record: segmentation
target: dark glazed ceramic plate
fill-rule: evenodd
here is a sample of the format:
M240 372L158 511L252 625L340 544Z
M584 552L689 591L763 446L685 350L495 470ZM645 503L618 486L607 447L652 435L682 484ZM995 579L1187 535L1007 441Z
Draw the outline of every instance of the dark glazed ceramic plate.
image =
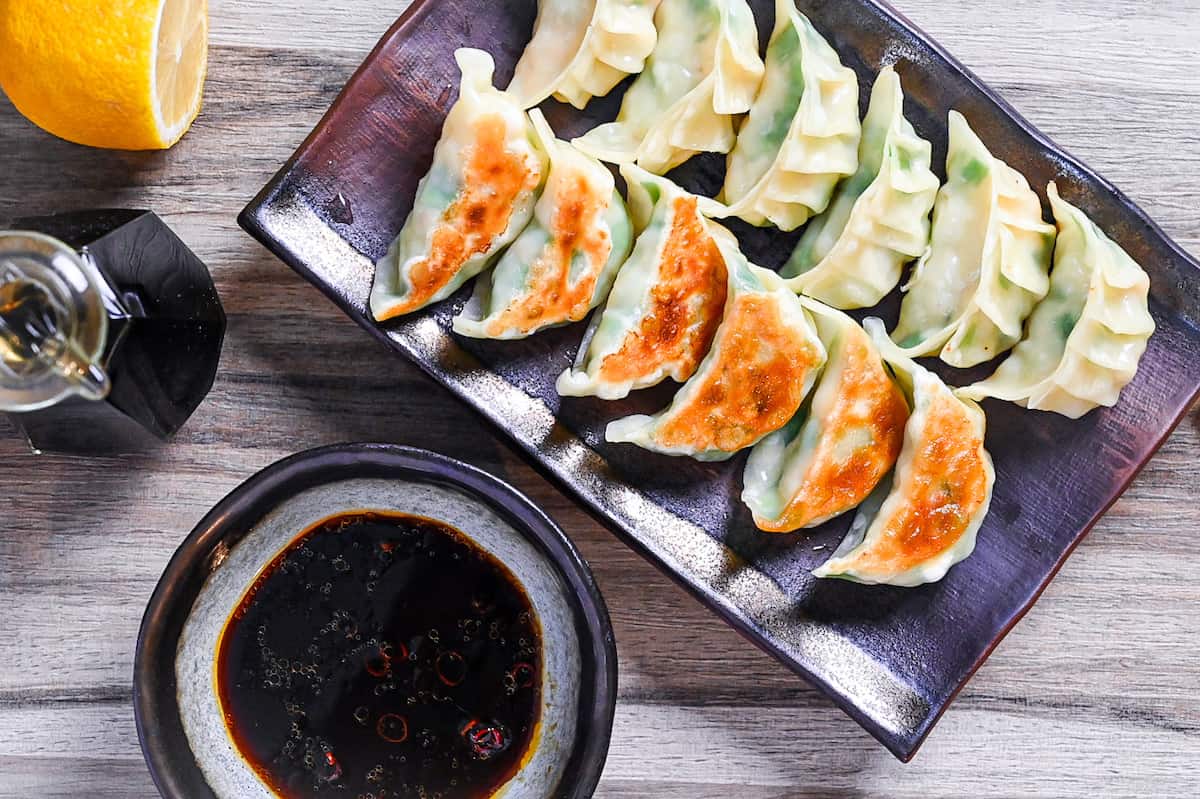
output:
M365 310L374 265L409 213L417 182L427 171L445 113L455 99L458 74L451 54L460 45L487 49L496 57L499 81L506 81L532 30L535 0L496 3L479 0L427 0L417 3L381 42L307 141L241 216L242 225L376 337L410 358L504 430L542 471L555 478L630 545L648 557L756 643L820 687L900 758L910 758L963 684L1038 596L1071 551L1160 445L1200 391L1200 268L1126 197L1047 140L957 62L891 8L870 0L798 3L859 75L864 103L876 69L895 62L906 86L909 116L920 133L934 142L936 164L944 162L946 112L962 111L992 149L1040 189L1055 179L1065 198L1083 208L1151 273L1151 309L1158 326L1138 375L1115 408L1097 411L1078 421L989 401L988 445L999 474L991 513L981 532L976 553L940 583L911 591L814 580L810 574L842 537L848 517L803 536L759 535L739 500L742 457L718 466L666 458L603 442L604 424L622 414L654 411L668 400L669 389L653 390L619 403L558 398L554 378L573 360L582 325L547 332L520 343L477 342L451 336L448 321L464 302L465 291L425 313L381 327ZM567 138L614 117L620 100L615 94L580 112L552 102L546 108L553 127ZM777 268L789 255L795 236L734 226L752 260ZM702 157L673 174L692 190L714 193L721 181L722 159ZM752 1L764 37L774 17L770 0ZM894 323L895 297L880 312Z
M572 722L554 726L572 733L547 732L539 737L538 749L545 749L562 769L553 799L587 799L593 795L606 761L616 702L617 658L609 615L589 568L565 534L526 497L502 481L474 467L423 450L384 444L354 444L325 447L297 454L260 471L219 502L182 543L162 575L143 617L135 655L133 697L139 741L155 783L164 799L202 799L216 795L204 774L228 775L235 771L222 758L233 756L217 704L193 701L213 684L212 675L191 690L177 681L177 659L184 657L184 639L201 642L199 654L188 656L212 662L191 618L235 602L261 565L312 521L345 510L379 508L403 511L446 501L419 499L436 493L454 498L450 514L492 516L494 521L459 527L490 551L516 553L504 562L524 583L535 603L552 593L545 607L564 612L557 629L574 652L554 662L577 664L578 694L573 704L558 712L573 714ZM229 614L221 612L215 622L218 631ZM225 786L223 795L248 795ZM478 537L490 523L489 538ZM253 777L254 791L264 790ZM204 747L215 736L217 746Z

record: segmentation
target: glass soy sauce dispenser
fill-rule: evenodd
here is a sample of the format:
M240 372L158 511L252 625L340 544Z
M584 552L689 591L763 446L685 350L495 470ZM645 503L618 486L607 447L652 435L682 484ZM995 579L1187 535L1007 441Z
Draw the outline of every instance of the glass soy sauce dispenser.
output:
M108 454L140 450L170 437L183 425L210 390L219 361L226 319L208 269L156 215L147 211L92 211L17 220L12 231L0 231L0 406L37 452Z

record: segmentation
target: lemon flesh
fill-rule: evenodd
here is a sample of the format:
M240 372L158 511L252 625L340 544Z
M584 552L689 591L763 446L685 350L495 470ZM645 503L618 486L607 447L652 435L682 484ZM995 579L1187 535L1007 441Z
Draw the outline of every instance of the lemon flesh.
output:
M39 127L66 140L89 146L129 150L164 149L179 141L199 112L207 63L207 0L6 0L0 4L0 85L18 110Z

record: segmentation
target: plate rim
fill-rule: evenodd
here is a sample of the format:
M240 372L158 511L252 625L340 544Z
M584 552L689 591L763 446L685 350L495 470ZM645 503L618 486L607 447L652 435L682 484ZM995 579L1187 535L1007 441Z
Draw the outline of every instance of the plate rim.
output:
M455 398L481 415L522 459L618 538L750 642L814 686L864 728L902 762L910 762L944 714L978 670L1039 599L1072 554L1155 455L1200 398L1200 375L1177 413L1151 443L1146 455L1100 508L1084 522L1027 599L1013 613L944 698L929 701L930 710L909 734L887 729L844 692L820 678L737 615L731 614L688 575L673 569L615 518L582 495L581 489L554 471L536 452L486 412L479 400L448 387ZM447 381L405 346L389 336L386 329L362 313L310 269L299 254L272 231L264 215L293 175L299 158L313 145L346 100L349 89L395 41L406 34L406 29L437 4L437 0L414 0L359 65L323 116L274 175L237 216L239 226L334 303L338 308L389 349L400 353L443 387ZM1121 208L1178 259L1200 274L1200 260L1184 249L1130 197L1033 125L1003 97L900 11L884 0L853 0L892 19L1004 113L1039 148L1070 167L1108 193ZM1196 330L1196 322L1171 310ZM455 351L464 352L455 342Z

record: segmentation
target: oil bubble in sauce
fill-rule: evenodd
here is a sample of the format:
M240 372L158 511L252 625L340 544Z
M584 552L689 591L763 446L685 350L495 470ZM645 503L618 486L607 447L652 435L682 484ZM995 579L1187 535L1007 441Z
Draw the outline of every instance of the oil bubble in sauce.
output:
M245 760L268 786L284 799L339 797L476 799L489 796L515 774L535 736L540 711L541 630L528 598L509 570L459 532L432 520L400 514L359 512L331 518L303 532L264 569L225 625L217 654L217 680L220 703L231 737Z

